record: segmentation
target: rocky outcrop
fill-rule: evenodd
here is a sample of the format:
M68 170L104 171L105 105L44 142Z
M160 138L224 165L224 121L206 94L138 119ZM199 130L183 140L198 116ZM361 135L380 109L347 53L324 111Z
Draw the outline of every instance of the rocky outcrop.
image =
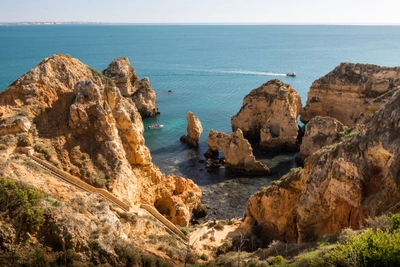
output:
M207 142L209 147L206 153L208 155L213 155L218 156L219 150L223 152L224 156L225 156L226 168L232 171L237 172L243 173L249 175L267 175L271 173L268 167L262 163L256 160L252 152L252 148L250 144L243 136L241 129L238 129L234 132L230 134L226 134L221 132L218 132L212 129L210 130Z
M138 88L139 78L136 73L134 69L131 65L128 58L124 57L116 59L112 61L106 69L102 71L103 74L113 80L120 91L122 96L127 97L125 96L130 96L135 92L136 92Z
M7 122L7 120L3 121L3 122L0 126L0 135L13 134L24 132L28 132L31 126L31 121L26 117L22 116L17 118L12 120L11 122Z
M103 74L113 80L120 91L122 96L131 98L142 117L145 118L155 116L158 112L158 108L156 105L156 95L154 91L151 86L150 82L148 78L144 78L140 80L136 73L134 69L130 64L128 58L122 57L114 60L109 64L108 68L102 71Z
M156 104L156 94L151 85L149 80L146 76L145 78L141 79L138 84L138 90L131 95L130 97L135 104L135 105L142 117L143 118L153 117L154 116L160 113Z
M182 142L186 143L190 146L194 147L198 147L200 136L203 130L200 120L193 113L189 111L186 118L188 122L187 131L187 135L183 135L180 139Z
M297 118L302 106L300 97L296 91L289 85L284 83L278 79L274 79L264 84L260 87L251 91L243 100L243 104L239 112L231 118L231 122L233 131L240 128L247 139L260 139L260 148L271 150L277 150L281 149L296 150L298 149L297 139L299 130Z
M308 122L305 128L305 133L301 143L300 150L296 158L299 163L303 163L306 158L315 152L323 147L332 145L341 141L349 131L349 129L337 120L333 118L329 117L321 117L317 116Z
M55 55L46 59L26 74L17 80L4 92L0 94L0 109L3 121L12 122L14 117L23 115L29 123L23 123L24 127L18 126L24 138L30 142L35 149L36 156L94 186L107 189L122 201L131 205L144 204L156 205L173 222L185 227L189 222L192 209L200 204L201 190L190 180L176 177L172 175L166 176L152 163L149 150L145 145L143 134L144 130L142 118L131 98L123 97L119 89L105 76L75 59L68 56ZM7 135L4 137L10 147L15 146L20 137L12 139Z
M250 229L261 231L264 237L271 239L278 239L290 242L305 242L314 240L325 235L339 233L342 229L349 227L356 229L369 216L374 217L389 211L398 212L398 204L400 200L400 139L400 108L398 104L400 100L399 90L371 119L357 134L347 136L342 142L322 149L313 154L306 159L304 169L297 169L292 171L282 180L252 196L249 200L247 206L245 225Z
M306 105L301 112L300 117L301 121L307 122L316 116L327 116L335 118L345 125L351 127L355 126L357 118L363 113L373 113L380 109L391 97L397 85L400 85L400 67L381 67L376 65L366 64L342 63L332 71L314 82L309 91Z

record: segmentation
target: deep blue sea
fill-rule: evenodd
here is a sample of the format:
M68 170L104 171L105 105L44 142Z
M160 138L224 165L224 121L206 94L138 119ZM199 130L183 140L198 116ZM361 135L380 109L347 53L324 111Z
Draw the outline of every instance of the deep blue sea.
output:
M294 166L294 153L275 154L254 150L256 157L272 169L273 175L266 177L249 177L232 174L221 169L214 173L207 173L204 163L199 162L207 148L206 140L210 129L231 133L230 118L238 112L245 95L269 80L277 78L292 85L299 93L304 106L312 82L332 70L342 62L368 63L386 66L400 66L400 26L356 26L244 25L240 26L228 25L76 25L18 26L0 26L0 91L5 90L9 84L46 58L57 52L68 54L101 71L116 57L128 57L140 78L148 77L157 95L157 102L161 115L144 121L145 126L155 123L165 124L164 128L156 130L145 130L146 145L150 148L154 162L165 173L171 173L193 179L203 190L203 203L211 208L210 215L220 219L243 215L248 197L260 188L277 179ZM204 129L199 149L190 149L179 141L180 136L186 133L186 113L191 110L201 121ZM296 72L298 77L285 77L286 72Z

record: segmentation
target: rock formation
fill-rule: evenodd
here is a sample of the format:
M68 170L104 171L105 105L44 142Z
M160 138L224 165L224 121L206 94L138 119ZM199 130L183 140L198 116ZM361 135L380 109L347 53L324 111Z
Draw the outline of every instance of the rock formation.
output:
M302 106L300 97L294 89L289 85L284 83L278 79L274 79L264 84L260 87L251 91L243 100L243 104L239 112L231 118L231 122L233 131L240 128L247 139L260 139L260 148L276 150L283 149L294 150L298 149L297 139L299 130L297 118Z
M200 120L193 113L189 111L186 118L188 122L187 131L187 135L184 135L179 139L183 142L193 147L198 147L200 136L203 130Z
M130 64L128 58L122 57L114 60L109 64L108 68L102 71L103 74L113 80L120 91L122 96L131 98L135 104L143 119L144 118L155 116L158 112L158 108L156 105L156 95L154 91L151 86L150 82L148 78L144 78L140 80L136 73L134 69Z
M306 105L299 115L302 122L307 122L316 116L327 116L335 118L345 125L350 127L354 127L357 119L362 113L373 113L380 109L391 97L396 86L400 84L400 67L383 67L367 64L342 63L332 71L314 82L309 91Z
M53 165L97 187L105 187L119 198L132 206L143 203L153 205L157 204L157 208L174 223L186 226L190 219L192 209L200 204L201 191L191 180L163 175L158 168L152 164L149 150L144 143L142 118L131 98L123 97L119 89L105 76L75 59L68 56L56 55L44 60L37 66L14 82L6 91L0 94L0 105L1 123L9 127L19 127L14 137L7 132L0 134L10 148L20 143L30 143L35 149L35 155L48 161ZM24 123L13 122L16 116Z
M31 126L31 122L28 118L24 116L21 116L16 118L12 118L12 122L5 122L2 124L0 124L0 135L13 134L19 133L22 132L28 132Z
M243 173L249 175L268 175L270 171L267 166L260 162L256 160L252 152L252 148L250 144L243 136L241 129L238 129L234 132L230 134L221 133L211 129L208 138L207 142L209 147L206 153L208 155L218 155L219 151L222 151L225 157L226 164L226 168L232 171L237 172Z
M346 136L342 142L322 149L313 154L306 159L304 169L297 169L293 170L281 180L253 195L248 201L245 224L249 229L258 230L257 235L269 239L278 239L290 242L307 242L326 235L338 233L346 227L358 228L368 216L374 217L389 211L398 213L400 198L400 108L398 104L400 100L399 89L394 95L371 119L357 134Z
M305 133L301 143L300 150L295 160L301 163L309 156L318 150L325 146L332 145L341 141L348 133L349 129L337 120L333 118L329 117L321 117L317 116L310 120L307 124L305 129Z

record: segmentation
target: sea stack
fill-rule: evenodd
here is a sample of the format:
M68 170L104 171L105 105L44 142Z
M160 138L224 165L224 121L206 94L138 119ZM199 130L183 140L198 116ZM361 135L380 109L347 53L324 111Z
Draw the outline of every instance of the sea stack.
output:
M187 135L184 135L179 139L183 142L193 147L198 147L201 134L203 130L200 120L190 111L189 111L186 118L188 122L187 131Z
M254 89L244 98L242 107L238 113L231 118L232 131L239 129L243 130L243 135L248 139L253 139L260 140L260 147L266 150L279 150L283 149L292 150L297 150L298 146L297 141L299 129L297 118L302 106L300 97L296 91L289 85L284 83L279 79L275 79L269 81L258 88Z
M226 168L232 171L246 174L247 175L269 175L270 171L268 167L255 159L252 148L248 140L244 138L242 131L238 129L234 132L230 134L226 134L221 132L218 132L212 129L209 134L207 142L209 147L205 155L211 155L218 156L220 150L224 153L226 165L225 164Z

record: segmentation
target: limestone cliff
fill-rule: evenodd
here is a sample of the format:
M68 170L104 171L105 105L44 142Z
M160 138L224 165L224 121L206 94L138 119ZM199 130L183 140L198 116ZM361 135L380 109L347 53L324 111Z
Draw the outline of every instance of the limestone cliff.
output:
M283 149L294 150L298 149L297 139L299 130L297 118L302 106L300 97L296 91L289 85L275 78L264 84L260 87L253 90L244 98L242 107L238 113L231 118L231 122L233 131L240 128L243 132L244 136L249 139L260 139L260 148L276 150Z
M363 113L373 113L380 109L390 98L397 85L400 85L400 67L381 67L376 65L366 64L342 63L332 71L314 82L309 91L306 105L299 115L302 122L307 122L316 116L327 116L335 118L345 125L351 127L355 126L357 118Z
M200 120L193 113L189 111L186 118L188 122L187 131L187 135L183 135L180 139L182 142L186 143L190 146L194 147L198 147L200 136L203 130Z
M131 98L135 104L136 107L143 118L155 116L158 112L158 108L156 105L156 95L152 87L148 78L144 78L140 80L136 73L134 69L130 64L129 59L125 57L121 57L114 60L109 64L108 68L102 71L103 74L113 80L120 91L122 96Z
M243 136L241 129L237 129L236 131L230 134L221 133L211 129L207 141L209 149L206 153L208 155L214 155L218 156L219 150L222 151L225 157L226 164L226 168L235 172L244 173L248 175L267 175L271 172L268 167L262 163L256 160L253 154L251 145Z
M359 133L346 136L342 142L322 149L313 154L306 159L304 169L296 169L292 171L280 181L252 196L249 200L247 206L245 225L251 229L258 229L266 239L279 239L291 242L301 242L312 241L319 237L340 232L344 228L348 227L357 228L366 217L380 215L388 211L397 212L400 199L400 108L398 104L400 100L400 91L397 91L394 95L372 118L365 126L361 128Z
M349 129L337 120L333 118L329 117L321 117L317 116L308 122L305 128L305 133L301 143L300 150L296 158L297 162L303 163L306 158L318 150L325 146L329 146L334 144L340 142L349 131Z
M71 57L60 55L55 55L44 60L37 66L17 80L4 92L0 94L0 104L1 124L7 125L15 130L4 131L0 137L6 148L18 146L34 146L35 154L55 166L97 187L104 187L132 207L141 203L155 205L174 223L185 226L189 223L191 210L199 205L201 194L200 189L191 181L170 175L166 177L151 161L150 153L144 142L143 133L144 129L141 117L132 99L124 97L111 79ZM15 122L15 118L20 118L24 123Z

